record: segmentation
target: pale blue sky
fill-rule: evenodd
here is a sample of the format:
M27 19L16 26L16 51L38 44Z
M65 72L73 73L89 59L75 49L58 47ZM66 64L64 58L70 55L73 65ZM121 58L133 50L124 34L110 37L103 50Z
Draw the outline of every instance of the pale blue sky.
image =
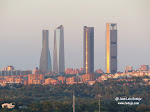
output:
M48 29L49 31L51 59L53 60L53 54L54 32L55 28L62 24L64 26L65 40L65 58L66 68L81 68L83 65L83 26L87 25L95 28L95 70L100 68L105 71L105 31L106 23L112 22L118 24L118 70L123 72L125 65L131 65L135 69L139 68L141 64L146 64L150 65L150 0L0 0L0 69L8 65L13 65L17 69L33 69L39 66L39 63L42 46L42 29Z

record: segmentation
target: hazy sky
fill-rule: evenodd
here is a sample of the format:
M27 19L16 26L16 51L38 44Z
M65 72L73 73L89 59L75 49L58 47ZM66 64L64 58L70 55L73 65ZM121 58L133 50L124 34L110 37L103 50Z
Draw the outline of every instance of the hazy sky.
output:
M66 68L78 68L83 67L83 26L89 26L94 27L95 31L95 35L94 39L95 43L95 70L100 68L105 71L105 35L106 23L112 22L113 23L117 23L118 33L118 70L123 72L125 65L131 65L135 69L139 68L143 64L150 65L150 0L0 0L0 69L6 66L11 65L15 66L16 69L33 69L39 66L39 64L42 46L42 29L49 29L49 41L51 57L53 61L53 55L54 33L55 28L62 24L64 26L65 50L65 62Z

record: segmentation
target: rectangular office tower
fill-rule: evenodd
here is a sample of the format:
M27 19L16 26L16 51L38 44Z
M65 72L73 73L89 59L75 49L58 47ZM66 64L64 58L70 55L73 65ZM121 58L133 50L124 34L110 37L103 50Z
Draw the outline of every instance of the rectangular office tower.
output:
M84 30L83 45L83 67L84 65L83 69L84 67L84 73L94 73L94 27L90 27L84 26Z
M54 33L54 49L53 64L53 71L56 73L60 74L64 74L65 72L65 65L64 50L64 29L62 25L57 28L56 29Z
M113 23L106 23L106 73L111 73L113 74L117 72L117 24Z
M49 31L47 30L43 30L42 33L42 37L43 35L42 40L42 48L40 60L40 67L39 65L40 70L44 72L45 74L51 72L52 68L51 63L51 59L49 47Z

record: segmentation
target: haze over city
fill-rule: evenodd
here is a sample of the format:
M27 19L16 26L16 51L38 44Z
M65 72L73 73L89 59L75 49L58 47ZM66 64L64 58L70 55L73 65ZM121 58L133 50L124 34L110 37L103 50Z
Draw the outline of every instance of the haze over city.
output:
M0 62L0 69L3 69L5 66L12 65L17 69L32 69L36 67L39 67L39 63L42 46L42 29L49 29L49 42L51 57L53 60L54 36L54 30L62 24L64 27L64 36L65 58L65 68L79 68L83 67L83 26L87 26L94 27L94 41L95 52L94 56L95 66L95 70L100 68L105 72L105 37L106 23L117 23L118 37L118 71L124 71L124 66L131 65L135 69L139 68L143 64L150 65L149 56L150 58L150 35L149 31L150 21L150 0L123 0L125 1L115 0L112 1L108 0L78 0L74 1L66 0L61 1L59 0L44 0L46 1L38 0L21 0L23 1L15 0L11 1L7 0L0 0L0 39L1 37L0 46L1 55Z

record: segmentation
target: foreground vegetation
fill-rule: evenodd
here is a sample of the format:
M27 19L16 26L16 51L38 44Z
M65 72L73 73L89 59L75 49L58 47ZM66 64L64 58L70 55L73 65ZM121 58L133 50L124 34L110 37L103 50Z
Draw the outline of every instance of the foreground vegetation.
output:
M133 82L122 81L118 82L114 79L110 79L106 81L99 83L98 82L95 84L91 86L85 84L65 85L67 84L57 85L26 85L26 86L19 84L8 85L4 87L0 87L0 104L7 102L11 102L15 105L15 109L10 110L8 109L4 109L0 108L0 112L4 112L8 111L15 112L72 112L72 95L75 94L76 98L76 111L79 112L98 112L98 99L97 94L101 94L102 95L101 100L101 112L145 112L150 110L150 85L143 85L142 78L133 78ZM115 100L116 97L141 97L143 101L140 101L140 105L118 105L116 101ZM128 85L123 86L124 82L130 84Z

